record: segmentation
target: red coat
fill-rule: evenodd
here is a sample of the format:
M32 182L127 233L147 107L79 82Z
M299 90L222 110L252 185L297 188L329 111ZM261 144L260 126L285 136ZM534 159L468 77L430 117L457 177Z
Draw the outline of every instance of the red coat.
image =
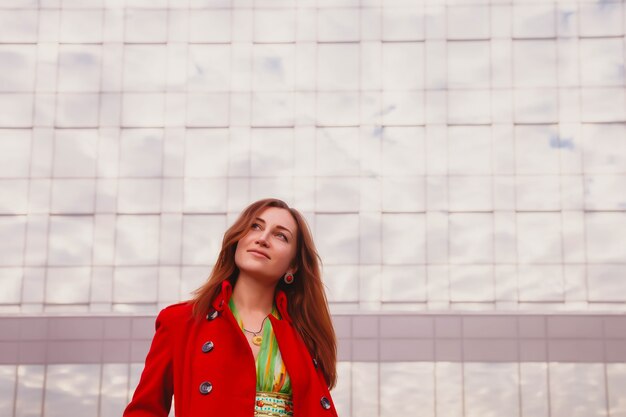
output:
M185 302L168 306L158 314L155 325L156 331L145 361L145 366L131 401L123 413L123 417L167 417L174 394L175 417L201 417L206 416L253 417L256 391L256 369L254 357L247 340L227 305L233 288L226 279L222 284L221 292L213 301L211 313L199 323L192 318L192 305ZM287 310L287 296L279 289L274 300L282 319L269 316L292 386L294 417L337 417L337 413L322 372L310 355L303 340L294 328Z

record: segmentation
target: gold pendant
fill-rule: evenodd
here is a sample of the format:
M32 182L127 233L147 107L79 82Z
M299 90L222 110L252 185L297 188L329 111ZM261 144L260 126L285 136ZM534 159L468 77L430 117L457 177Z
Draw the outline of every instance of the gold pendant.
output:
M262 342L262 336L256 335L254 337L253 335L252 341L255 345L260 346Z

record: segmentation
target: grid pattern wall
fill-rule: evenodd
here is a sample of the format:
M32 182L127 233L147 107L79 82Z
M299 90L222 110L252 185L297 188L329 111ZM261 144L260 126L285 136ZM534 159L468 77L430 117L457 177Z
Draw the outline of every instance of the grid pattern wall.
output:
M576 314L530 314L496 315L489 313L450 313L334 315L333 319L339 340L338 384L332 393L341 417L442 416L459 417L496 415L538 417L626 417L626 399L623 388L626 378L626 315ZM19 317L0 320L0 415L9 417L74 415L108 417L121 416L137 385L145 356L154 332L154 316L123 317L108 315L88 317ZM205 341L196 339L198 351Z
M0 334L0 416L119 416L137 385L158 309L186 298L208 277L226 228L250 201L270 196L280 197L304 213L324 262L324 278L340 342L339 384L332 394L341 417L433 416L626 417L626 333L623 322L626 305L626 69L626 3L618 0L299 0L0 0ZM570 311L559 319L534 320L527 310ZM115 325L93 326L103 315ZM468 310L491 311L480 319Z
M510 363L394 362L390 363L340 362L337 370L342 376L341 384L332 393L340 417L371 417L405 415L464 417L479 417L487 415L504 415L516 417L577 417L600 416L623 417L626 413L624 404L623 387L626 382L626 365L594 363ZM61 417L69 414L85 416L118 417L130 399L132 389L138 381L144 363L124 364L21 365L17 366L0 365L0 390L3 400L0 409L6 410L5 416L32 416ZM17 411L12 415L14 404ZM572 395L573 391L583 395Z
M624 85L624 2L616 1L587 2L346 0L309 2L176 0L8 0L0 4L0 234L3 238L0 254L1 312L151 312L184 298L207 278L226 228L249 201L268 196L283 198L306 214L324 262L324 276L333 310L626 310L626 186L626 101Z

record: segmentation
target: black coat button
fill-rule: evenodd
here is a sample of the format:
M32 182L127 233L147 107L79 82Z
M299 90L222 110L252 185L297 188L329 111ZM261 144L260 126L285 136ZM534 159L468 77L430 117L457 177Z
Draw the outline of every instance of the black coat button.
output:
M202 395L207 395L212 389L212 385L210 382L206 381L200 384L199 390Z
M323 396L320 401L322 407L327 410L331 408L331 405L329 400L324 396Z
M217 310L213 309L211 309L207 315L206 318L208 320L213 320L218 317L219 313Z
M203 353L207 353L209 352L213 349L214 345L214 344L212 341L208 341L204 343L202 347L202 351Z

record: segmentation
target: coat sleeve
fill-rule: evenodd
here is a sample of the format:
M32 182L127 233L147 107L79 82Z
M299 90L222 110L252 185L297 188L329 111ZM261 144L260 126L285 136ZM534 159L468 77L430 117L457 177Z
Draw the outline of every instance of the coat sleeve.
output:
M166 313L164 308L158 315L155 322L155 333L148 353L145 360L145 365L138 384L133 394L132 399L123 412L123 417L167 417L171 408L173 389L171 330L166 319Z

